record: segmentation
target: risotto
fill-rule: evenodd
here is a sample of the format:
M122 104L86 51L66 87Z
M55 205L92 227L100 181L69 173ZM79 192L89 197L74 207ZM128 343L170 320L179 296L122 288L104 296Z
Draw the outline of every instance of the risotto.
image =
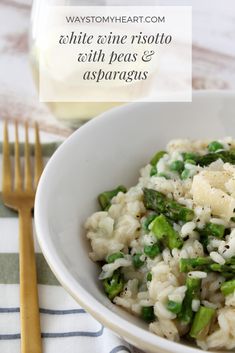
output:
M99 278L103 282L104 291L111 301L148 322L149 330L157 335L177 342L183 337L194 342L203 349L217 349L222 348L231 349L235 347L235 142L230 137L216 141L202 141L176 140L170 141L165 151L158 151L147 165L141 170L138 184L126 190L125 186L119 186L113 190L104 192L97 197L102 210L95 213L87 219L85 226L92 250L90 256L92 260L101 263L102 269Z

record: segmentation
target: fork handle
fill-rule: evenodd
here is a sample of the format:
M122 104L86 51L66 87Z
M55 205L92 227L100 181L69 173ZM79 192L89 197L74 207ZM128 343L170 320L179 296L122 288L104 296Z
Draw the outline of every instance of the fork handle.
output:
M32 225L32 220L31 209L27 208L22 208L19 212L19 250L20 284L20 311L21 333L21 353L42 353L42 349L40 325L40 319L38 297L36 267L36 262L34 249Z

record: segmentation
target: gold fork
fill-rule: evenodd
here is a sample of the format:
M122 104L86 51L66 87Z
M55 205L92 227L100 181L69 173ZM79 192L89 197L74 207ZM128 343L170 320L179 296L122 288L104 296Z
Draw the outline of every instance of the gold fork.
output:
M18 136L18 126L15 122L15 144L14 155L15 159L14 164L14 179L11 172L10 153L7 122L5 123L4 130L3 155L3 180L2 191L4 204L10 208L18 212L19 216L19 256L20 278L20 311L21 333L21 353L42 353L39 308L37 286L36 267L32 231L32 210L34 206L35 192L43 167L42 156L39 135L38 125L35 125L35 153L34 183L31 175L30 158L30 152L28 136L28 125L25 124L24 166L24 182L21 174L19 141Z

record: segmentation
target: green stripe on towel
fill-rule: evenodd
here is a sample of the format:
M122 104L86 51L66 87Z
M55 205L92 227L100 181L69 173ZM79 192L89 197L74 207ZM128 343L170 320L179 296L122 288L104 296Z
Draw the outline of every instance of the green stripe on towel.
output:
M18 217L18 214L4 205L2 197L2 193L0 191L0 218L14 218ZM61 143L59 142L54 142L50 143L45 143L41 145L42 147L42 151L43 157L51 157L52 155ZM24 144L20 142L20 153L23 157L24 151ZM12 155L14 152L14 144L10 142L10 149ZM33 155L33 144L30 144L30 147L31 155ZM3 146L2 142L0 142L0 155L2 152L2 146Z
M50 157L55 151L61 143L59 142L53 142L49 143L42 143L41 145L42 151L42 155L45 157ZM19 144L20 150L20 155L23 156L24 154L24 144L22 143ZM14 152L14 143L10 143L10 152L13 156ZM31 155L33 155L34 150L34 146L33 144L29 144L30 150ZM3 144L4 143L0 142L0 154L2 154L3 148Z
M18 217L18 213L13 211L14 210L12 210L4 205L2 197L2 193L0 191L0 218L14 218Z
M0 284L19 284L19 253L0 253ZM41 253L36 254L37 275L37 279L38 284L49 285L59 285L59 283L54 275L50 269L44 257Z

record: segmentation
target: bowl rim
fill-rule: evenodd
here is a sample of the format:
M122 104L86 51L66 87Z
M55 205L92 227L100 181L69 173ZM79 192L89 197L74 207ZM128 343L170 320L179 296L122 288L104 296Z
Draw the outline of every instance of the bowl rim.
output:
M102 324L126 339L135 346L153 351L157 348L170 352L179 353L199 353L204 351L199 348L192 347L179 342L170 341L135 325L129 322L113 311L110 303L110 308L99 302L75 280L63 263L49 239L50 230L46 221L46 214L44 205L45 193L44 188L47 188L47 180L50 180L50 174L53 169L54 164L59 160L61 151L81 134L82 134L98 123L98 124L107 119L111 122L116 113L132 109L133 105L148 104L150 103L132 103L114 108L100 115L98 119L92 119L74 132L60 145L49 161L42 174L38 187L35 199L35 225L37 238L42 252L52 271L58 280L69 294L89 313ZM231 98L235 99L235 91L220 91L199 91L193 92L193 96L203 100L207 97Z

